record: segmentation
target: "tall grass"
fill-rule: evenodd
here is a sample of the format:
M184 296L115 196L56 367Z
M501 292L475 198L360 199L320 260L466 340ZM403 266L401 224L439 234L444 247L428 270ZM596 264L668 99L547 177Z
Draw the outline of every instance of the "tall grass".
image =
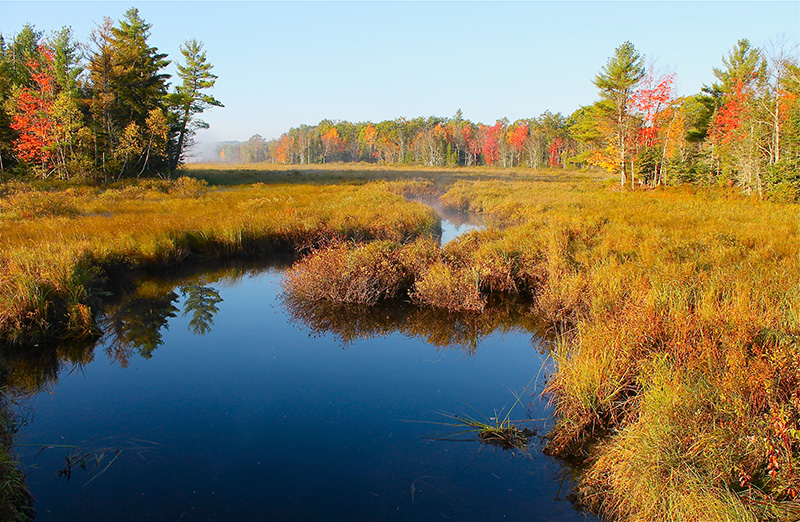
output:
M116 271L135 266L169 266L192 256L257 254L288 246L312 253L292 268L285 284L299 319L355 338L363 334L328 318L344 302L370 307L399 297L425 305L427 310L465 311L476 316L492 300L519 296L532 298L536 310L561 332L552 354L558 368L546 386L557 416L547 451L586 459L588 467L579 484L582 498L614 520L787 520L798 510L800 455L800 224L797 205L745 200L733 191L684 188L627 192L588 177L524 171L394 169L339 165L298 170L258 165L250 172L193 171L211 184L183 181L180 187L159 182L100 189L73 187L42 195L24 187L5 187L0 213L0 331L5 339L62 324L78 335L91 335L94 298ZM413 240L437 228L433 213L398 196L437 191L450 183L441 204L484 214L488 227L440 247L432 240ZM408 325L421 335L448 337L420 326ZM365 331L380 331L380 322L364 320ZM262 183L247 187L218 188L243 181ZM306 306L313 301L326 303L322 308ZM412 316L428 322L429 313Z
M174 182L149 182L106 188L80 187L48 191L17 184L4 187L0 207L0 340L13 341L65 329L76 336L91 333L93 301L109 277L133 267L174 265L191 256L265 255L277 250L308 249L333 240L387 239L402 242L422 234L432 235L439 224L434 212L392 193L382 184L344 185L273 184L211 189L204 183L184 177Z
M558 184L499 182L462 182L442 197L447 203L486 213L500 231L493 237L487 234L473 251L472 260L495 278L501 276L534 294L539 310L565 331L553 351L559 369L547 385L558 417L548 450L557 454L592 454L591 467L584 477L583 491L614 520L745 520L749 517L780 518L785 502L792 503L800 488L797 472L800 461L800 275L800 225L797 206L745 200L730 192L681 189L623 193L590 183ZM487 264L490 251L513 264ZM656 361L668 361L669 370L653 371ZM593 450L587 444L599 437L603 442ZM665 373L673 379L663 383Z

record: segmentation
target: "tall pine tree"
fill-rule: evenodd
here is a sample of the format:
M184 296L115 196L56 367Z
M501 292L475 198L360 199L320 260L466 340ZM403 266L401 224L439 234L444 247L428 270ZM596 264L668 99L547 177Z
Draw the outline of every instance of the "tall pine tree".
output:
M601 116L605 121L604 127L607 141L613 147L620 174L620 183L624 186L626 176L625 163L629 154L630 144L630 135L633 121L633 117L628 110L630 101L636 86L644 76L645 70L642 57L631 42L626 42L616 49L615 53L597 75L593 81L600 91L601 99L597 105Z
M223 104L212 96L201 92L214 86L217 76L210 72L213 66L207 62L206 53L203 49L203 44L194 38L185 42L180 48L185 60L185 65L178 64L178 75L182 80L182 84L176 88L176 92L170 95L170 104L177 119L175 129L176 136L171 154L171 168L173 172L183 160L185 155L185 151L191 144L196 130L208 128L208 124L195 116L212 107L223 107Z

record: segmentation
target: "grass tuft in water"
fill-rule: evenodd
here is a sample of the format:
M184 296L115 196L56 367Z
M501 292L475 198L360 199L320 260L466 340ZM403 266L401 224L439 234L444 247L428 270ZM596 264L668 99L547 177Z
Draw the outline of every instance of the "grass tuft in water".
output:
M527 451L530 440L530 438L536 434L531 430L527 428L521 429L506 419L487 423L468 416L461 416L455 415L451 417L457 422L467 427L472 431L476 433L481 443L507 450Z

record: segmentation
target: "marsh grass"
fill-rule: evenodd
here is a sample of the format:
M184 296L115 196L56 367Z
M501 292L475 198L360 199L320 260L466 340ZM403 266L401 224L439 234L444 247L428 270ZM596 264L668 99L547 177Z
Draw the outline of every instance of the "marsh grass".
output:
M517 450L523 452L527 452L531 436L534 436L534 432L526 428L522 430L506 417L500 420L496 419L499 414L495 413L495 417L482 421L466 415L455 415L449 416L455 422L454 426L462 425L470 429L467 432L476 434L481 443L505 450Z
M19 464L10 453L10 449L4 444L0 444L0 519L11 522L26 522L34 519L33 498L25 483L25 475L20 469Z
M438 221L434 213L421 205L407 201L380 184L342 185L275 184L209 189L204 182L182 178L176 181L149 181L106 188L79 187L44 191L24 185L6 189L0 207L0 339L7 342L31 340L63 330L74 336L92 335L95 300L109 281L134 268L172 266L193 257L261 256L288 250L306 251L332 241L381 239L404 242L418 236L434 234Z
M797 494L800 458L800 407L797 392L800 381L800 293L800 224L797 206L747 200L726 190L675 189L635 192L612 191L587 182L552 184L505 181L463 181L442 197L445 203L485 214L496 230L469 238L477 243L465 258L500 281L509 281L533 294L539 311L557 324L562 332L552 351L558 369L546 385L557 415L547 450L554 454L588 456L590 467L581 477L585 500L614 520L780 520ZM496 255L513 263L489 262ZM668 370L652 369L668 363Z
M528 451L530 439L535 436L535 432L527 428L521 429L516 425L523 421L512 421L511 416L516 406L521 405L527 391L536 379L535 376L519 394L512 392L516 399L508 409L504 408L498 411L494 411L492 416L488 417L471 405L467 404L478 416L440 412L444 416L454 421L445 425L452 427L463 427L467 429L437 440L463 440L450 437L466 433L475 435L479 441L483 444L504 450L515 450L524 453Z
M547 318L561 334L551 353L558 368L546 384L557 417L547 451L588 460L579 484L584 500L614 520L788 520L798 501L800 458L800 226L797 205L754 201L728 189L673 188L622 192L589 175L518 170L389 168L372 165L329 165L303 168L257 165L225 172L229 167L193 167L189 172L210 185L187 181L181 190L156 182L101 189L78 187L4 187L0 209L0 331L5 340L60 326L89 336L94 297L119 273L140 266L170 266L198 255L213 257L266 253L283 247L312 253L292 269L291 291L304 299L372 306L402 298L447 314L459 310L480 316L492 299L520 295L535 301L535 313ZM444 187L441 204L481 214L489 226L440 247L432 240L413 240L436 230L435 214L401 197ZM357 336L359 331L323 319L314 310L299 305L302 316Z

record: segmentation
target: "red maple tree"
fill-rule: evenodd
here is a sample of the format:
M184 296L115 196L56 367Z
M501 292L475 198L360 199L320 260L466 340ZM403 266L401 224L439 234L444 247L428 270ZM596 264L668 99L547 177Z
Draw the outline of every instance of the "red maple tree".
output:
M631 99L630 108L641 115L643 121L638 133L638 145L646 147L651 147L657 144L659 131L658 121L660 116L669 105L672 98L672 85L675 79L675 74L667 74L658 79L651 70L648 75L642 80L640 88L635 91Z
M561 136L556 136L549 146L548 151L549 156L548 163L550 167L561 167L561 156L565 142Z
M744 84L740 79L734 86L732 90L726 93L723 97L723 102L721 106L714 115L711 125L710 135L713 140L725 144L729 143L737 137L747 103L747 95Z
M482 151L484 156L485 164L493 164L500 158L499 144L502 134L502 122L498 122L492 126L481 126L484 136Z
M10 127L20 134L14 143L14 148L19 158L25 161L34 162L48 168L52 160L57 142L58 124L55 116L56 84L53 68L54 59L52 51L40 45L39 50L39 60L31 59L25 64L30 68L33 85L29 87L23 87L15 98L14 111Z

